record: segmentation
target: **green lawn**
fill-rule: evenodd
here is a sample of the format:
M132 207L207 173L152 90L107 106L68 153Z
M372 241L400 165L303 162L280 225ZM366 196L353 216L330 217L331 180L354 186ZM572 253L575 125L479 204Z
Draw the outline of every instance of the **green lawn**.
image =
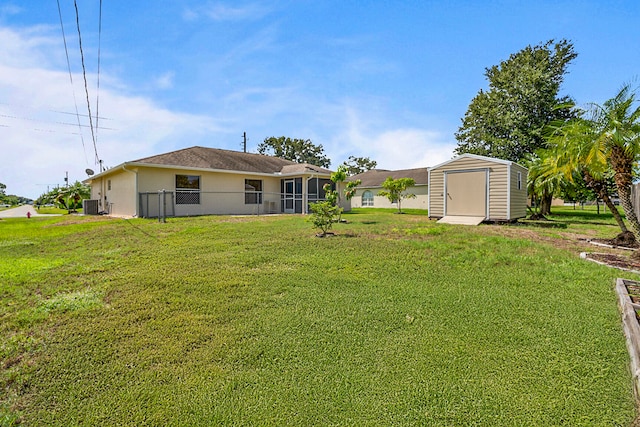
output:
M576 214L564 208L554 220L567 222L567 229L489 225L465 227L438 224L415 212L397 216L390 211L360 209L344 216L350 223L334 225L335 237L317 239L309 222L302 216L178 218L162 224L152 220L72 216L0 220L0 291L1 371L0 424L51 425L282 425L569 426L628 426L636 414L627 354L613 286L620 272L579 259L575 251L558 248L549 241L573 240L577 233L613 237L617 230L609 215Z

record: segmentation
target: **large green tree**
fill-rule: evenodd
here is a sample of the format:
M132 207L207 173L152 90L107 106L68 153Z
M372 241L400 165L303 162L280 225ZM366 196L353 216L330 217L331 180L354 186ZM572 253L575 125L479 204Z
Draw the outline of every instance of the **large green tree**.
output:
M559 91L569 64L577 55L574 51L573 44L566 40L555 41L551 40L543 44L528 46L497 65L486 69L485 75L489 83L488 91L480 90L471 102L460 127L455 136L458 141L456 154L471 153L520 162L544 145L543 129L550 121L570 117L572 113L568 97L559 97Z
M258 153L282 158L299 163L306 163L327 168L330 166L330 159L325 155L323 146L313 144L311 140L296 139L292 139L288 137L280 136L282 137L270 137L265 139L262 143L257 146Z
M349 156L348 160L343 162L342 166L346 167L346 172L348 176L351 176L359 174L375 168L377 166L377 162L374 160L372 160L368 157L363 157Z

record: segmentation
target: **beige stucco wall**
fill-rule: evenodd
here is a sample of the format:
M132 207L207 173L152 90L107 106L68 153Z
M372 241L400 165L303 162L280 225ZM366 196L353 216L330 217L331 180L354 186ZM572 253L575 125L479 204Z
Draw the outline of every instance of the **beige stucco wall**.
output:
M137 204L136 193L136 178L135 173L119 168L110 172L105 176L92 180L91 185L91 198L99 201L99 211L106 211L113 216L131 217L136 215L136 208Z
M397 209L397 203L392 204L386 197L377 195L379 191L383 191L383 187L358 187L355 195L351 200L351 207L356 208L362 207L362 196L365 191L371 191L374 196L374 208L392 208ZM427 209L428 199L428 185L418 185L409 188L405 193L416 194L416 198L404 199L400 202L403 209Z
M280 177L250 175L220 172L192 171L181 169L138 168L138 192L156 192L162 190L175 191L175 178L177 174L200 176L200 204L175 204L175 214L179 216L221 214L254 214L267 212L280 211ZM263 180L263 204L245 204L245 179L252 179Z
M509 220L526 216L526 169L514 163L509 164L471 157L460 157L438 167L430 169L430 192L429 197L430 207L429 216L438 218L446 215L444 197L446 172L489 169L489 191L488 220ZM522 172L522 190L517 189L517 171Z

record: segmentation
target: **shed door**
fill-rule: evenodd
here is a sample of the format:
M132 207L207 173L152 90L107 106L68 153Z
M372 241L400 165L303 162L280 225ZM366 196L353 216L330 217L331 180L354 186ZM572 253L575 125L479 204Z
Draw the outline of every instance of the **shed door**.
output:
M487 199L486 195L487 187L487 174L485 170L479 171L457 172L450 172L445 174L446 202L445 201L446 210L445 215L450 216L486 216L486 207Z

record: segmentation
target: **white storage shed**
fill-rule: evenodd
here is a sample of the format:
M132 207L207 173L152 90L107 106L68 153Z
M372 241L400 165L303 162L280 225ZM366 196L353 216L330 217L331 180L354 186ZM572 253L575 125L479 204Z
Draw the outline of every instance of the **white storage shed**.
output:
M527 193L526 186L528 169L518 164L510 161L470 154L464 154L429 169L428 196L429 217L442 219L446 222L472 222L479 223L485 221L512 221L526 216L527 202Z

